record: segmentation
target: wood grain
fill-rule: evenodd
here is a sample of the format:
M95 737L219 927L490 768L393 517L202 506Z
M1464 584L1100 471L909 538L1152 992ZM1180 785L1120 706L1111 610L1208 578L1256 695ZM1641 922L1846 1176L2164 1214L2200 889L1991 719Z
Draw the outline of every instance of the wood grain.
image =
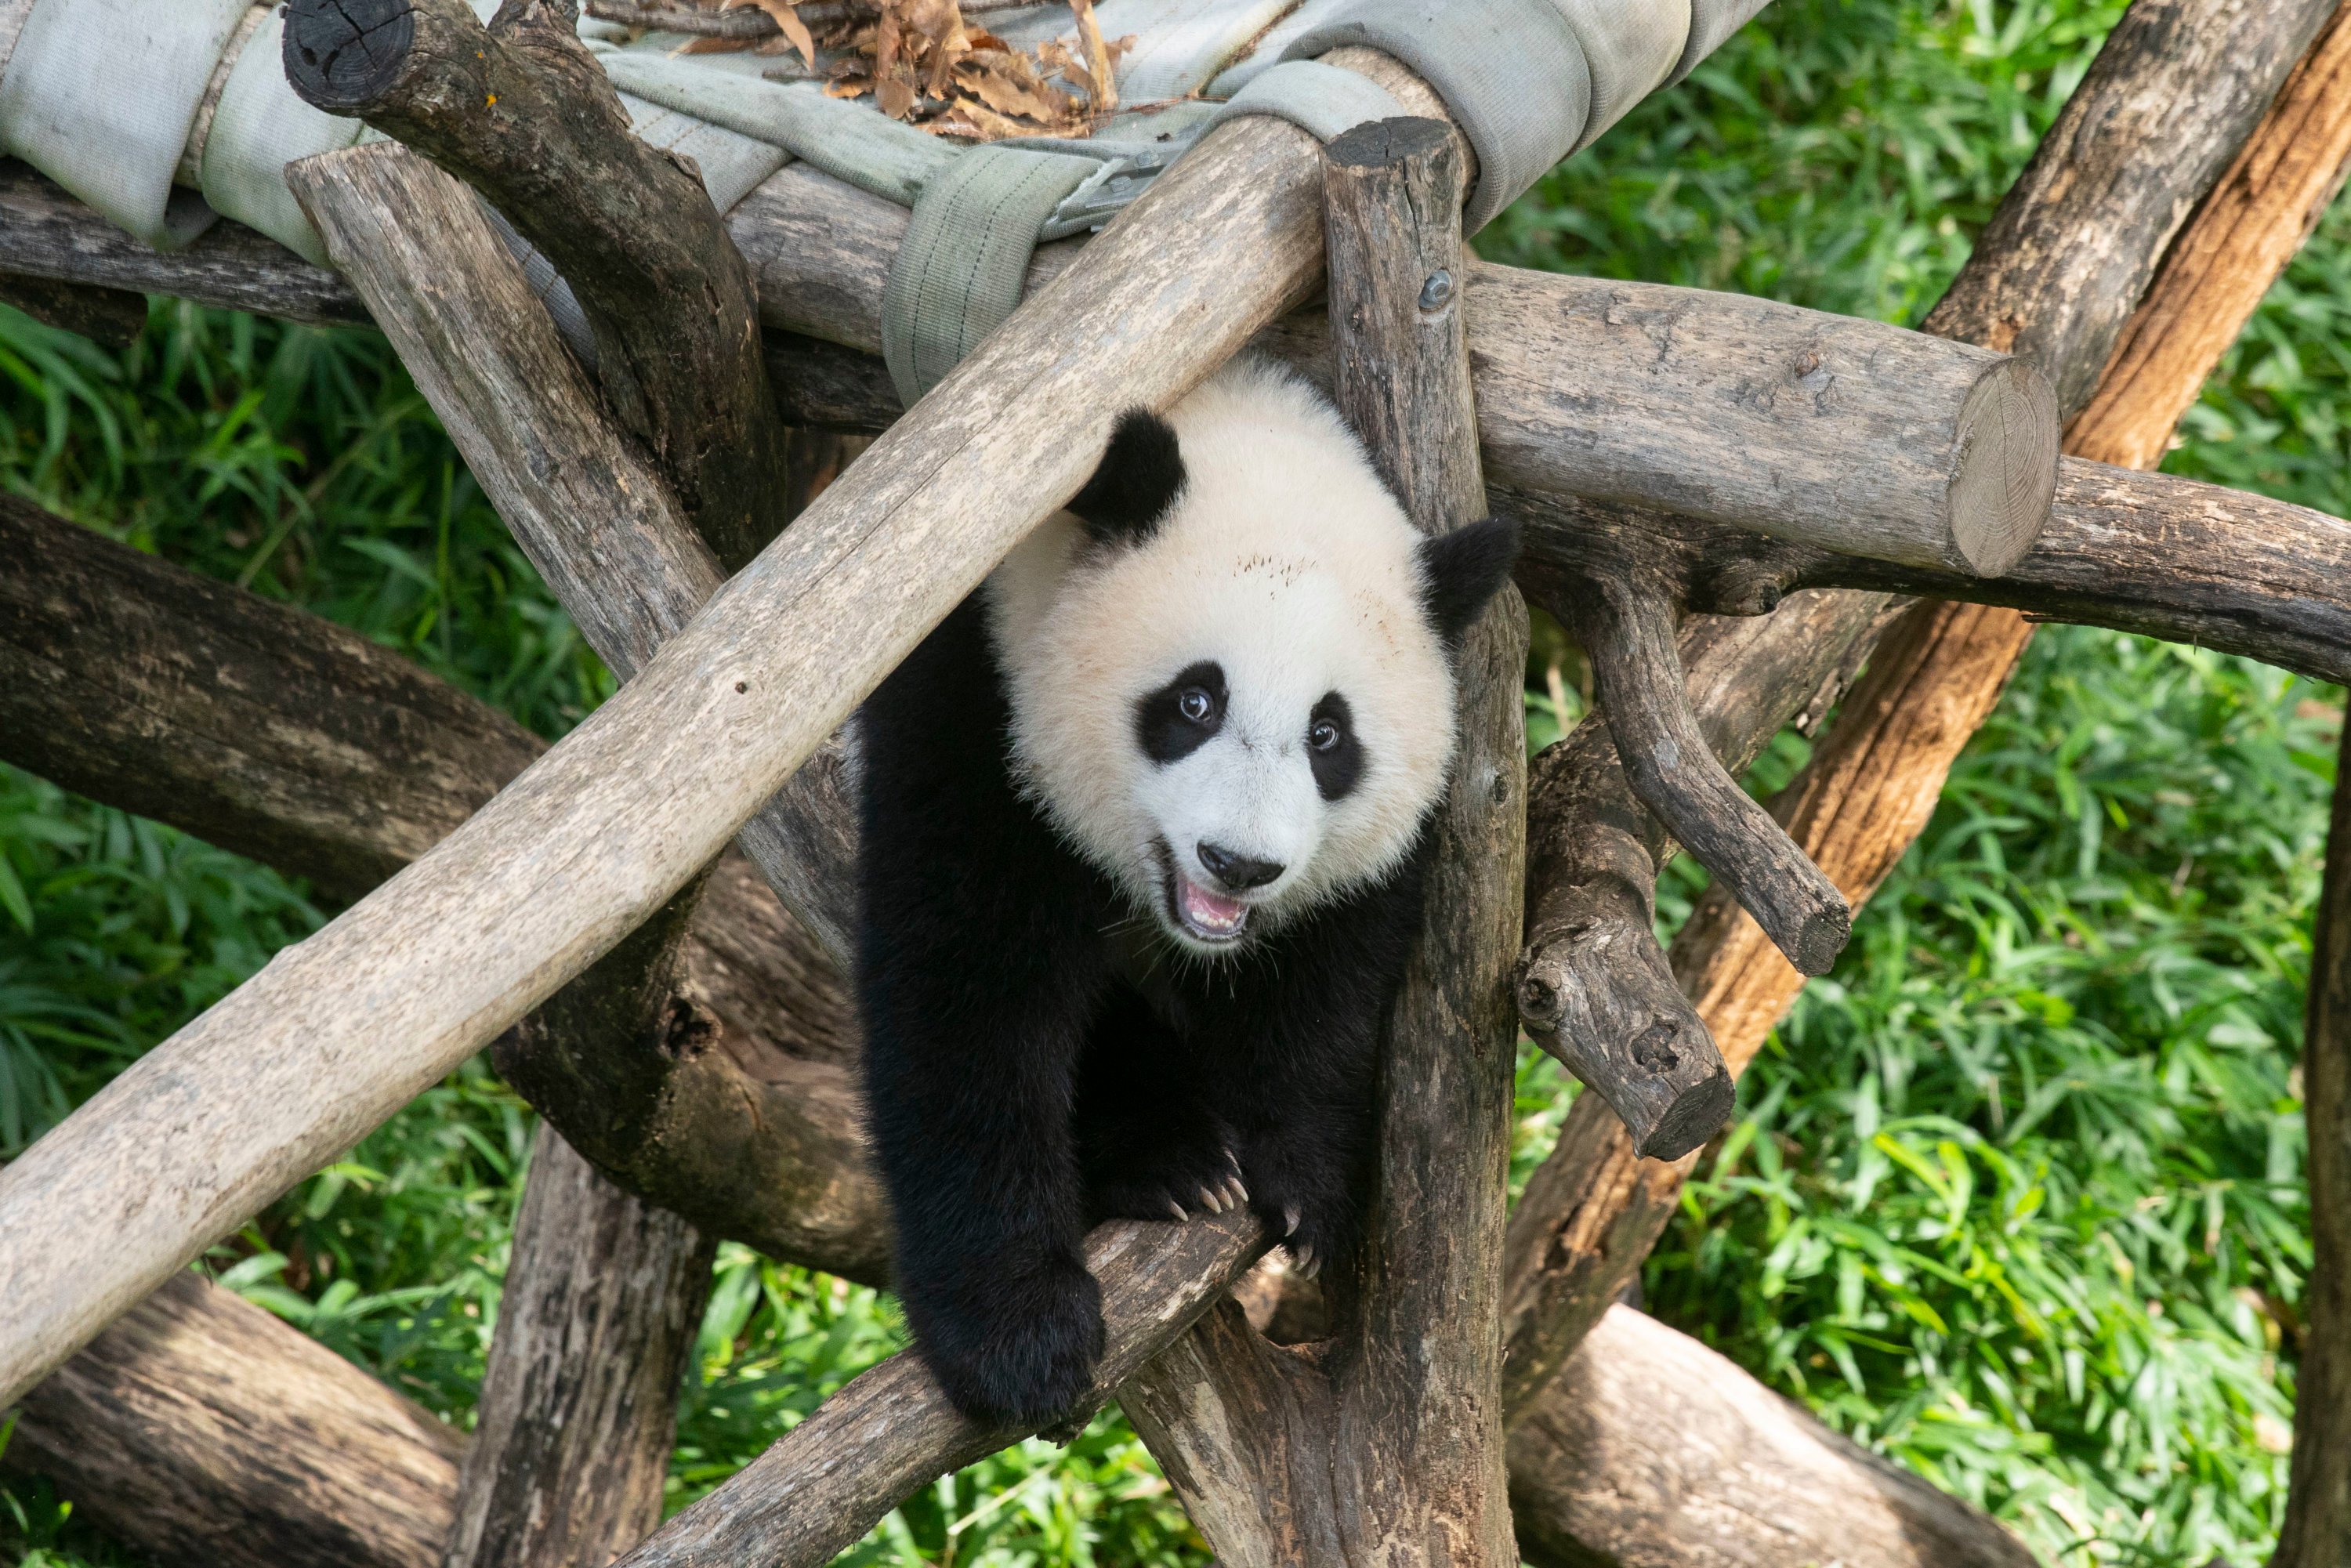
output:
M51 1476L78 1510L120 1541L174 1568L437 1568L452 1518L465 1437L298 1331L189 1271L178 1273L26 1397L5 1458L10 1469Z
M1750 1379L1730 1361L1621 1304L1609 1310L1560 1379L1560 1394L1510 1434L1511 1482L1522 1552L1535 1568L2031 1568L2036 1560L2022 1542L1972 1507L1824 1428L1797 1406Z
M448 834L544 750L544 744L499 714L350 631L172 566L11 497L0 504L0 757L88 797L155 819L305 879L336 903L362 895ZM835 965L742 858L720 860L684 952L684 1013L664 1051L605 1053L521 1026L493 1047L501 1071L580 1148L629 1189L770 1254L872 1283L887 1280L888 1214L866 1161L853 1083L856 1022Z
M2351 12L2337 6L2285 80L2270 109L2170 250L2116 345L2095 395L2068 426L2067 450L2105 463L2149 470L2160 463L2177 424L2218 362L2342 186L2351 147ZM2295 17L2325 5L2295 5L2275 8Z
M553 266L576 296L594 337L596 373L612 418L647 454L726 573L738 570L785 525L787 457L758 334L752 277L691 162L640 141L606 72L576 37L572 5L507 5L484 26L465 0L288 0L283 50L287 82L316 109L358 119L432 159L482 193ZM348 276L350 258L329 249Z
M715 1244L687 1223L614 1186L543 1124L532 1155L479 1403L475 1438L460 1474L457 1509L443 1568L564 1568L607 1563L659 1523L675 1433L679 1393L710 1286Z
M636 927L693 875L1020 537L1077 489L1119 408L1167 405L1319 279L1319 149L1302 131L1254 117L1218 127L884 437L611 699L447 840L137 1062L0 1174L0 1292L16 1309L0 1324L0 1399L13 1399L211 1241L352 1143ZM79 1240L96 1230L114 1239L95 1260Z
M2351 723L2346 724L2339 754L2325 882L2313 939L2305 1036L2300 1066L2306 1121L2313 1254L2302 1307L2305 1326L2296 1375L2294 1443L2287 1514L2270 1568L2335 1568L2351 1558Z
M752 1562L776 1568L819 1568L856 1542L910 1492L1028 1434L984 1428L958 1415L916 1355L902 1353L852 1379L716 1491L680 1513L620 1563L620 1568L733 1568ZM1087 1239L1087 1268L1102 1282L1106 1341L1094 1402L1109 1399L1116 1386L1178 1336L1251 1266L1271 1239L1253 1215L1238 1211L1176 1225L1118 1221L1101 1227Z

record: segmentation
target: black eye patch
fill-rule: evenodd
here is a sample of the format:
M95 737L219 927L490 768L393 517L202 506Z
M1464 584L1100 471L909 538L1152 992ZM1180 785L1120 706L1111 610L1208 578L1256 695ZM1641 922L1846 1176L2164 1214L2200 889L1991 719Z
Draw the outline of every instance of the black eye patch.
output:
M1365 759L1362 745L1352 726L1352 712L1344 697L1335 691L1324 695L1311 713L1308 732L1308 757L1319 794L1327 801L1336 801L1349 793L1360 780Z
M1143 750L1156 764L1166 765L1185 758L1217 733L1223 720L1228 692L1222 666L1213 662L1201 662L1186 667L1166 685L1137 702L1136 734Z

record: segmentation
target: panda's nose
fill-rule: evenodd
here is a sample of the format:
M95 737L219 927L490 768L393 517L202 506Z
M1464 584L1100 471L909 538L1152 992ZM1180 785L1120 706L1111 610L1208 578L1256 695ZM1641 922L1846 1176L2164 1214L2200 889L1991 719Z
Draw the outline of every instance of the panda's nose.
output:
M1196 845L1196 854L1201 864L1227 891L1238 893L1262 887L1278 879L1286 869L1283 864L1231 852L1203 840Z

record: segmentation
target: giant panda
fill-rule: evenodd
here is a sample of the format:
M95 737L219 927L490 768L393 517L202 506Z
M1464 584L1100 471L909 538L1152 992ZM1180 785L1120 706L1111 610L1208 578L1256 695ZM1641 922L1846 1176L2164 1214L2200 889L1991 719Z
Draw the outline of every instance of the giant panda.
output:
M918 1350L960 1410L987 1422L1040 1424L1065 1414L1088 1386L1102 1345L1099 1290L1081 1260L1085 1231L1105 1218L1170 1219L1248 1203L1308 1271L1350 1254L1363 1225L1377 1037L1419 926L1427 827L1454 752L1454 645L1510 572L1517 530L1496 520L1424 540L1331 403L1287 370L1244 359L1216 375L1160 418L1139 409L1122 417L1091 480L896 670L861 710L857 769L862 838L855 965L872 1147L895 1215L895 1281Z

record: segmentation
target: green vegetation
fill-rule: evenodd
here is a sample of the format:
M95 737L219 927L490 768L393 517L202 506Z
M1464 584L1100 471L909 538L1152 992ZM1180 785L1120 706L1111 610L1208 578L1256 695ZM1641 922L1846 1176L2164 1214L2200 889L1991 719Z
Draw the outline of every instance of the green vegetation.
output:
M2293 1070L2339 695L2243 662L2093 632L2051 630L1954 778L1934 824L1750 1075L1734 1132L1710 1154L1646 1281L1652 1308L1867 1442L2011 1520L2054 1562L2251 1565L2266 1553L2282 1500L2304 1240L2301 1113ZM157 304L145 338L121 356L0 313L0 482L121 539L352 625L556 736L610 691L608 679L511 545L381 341ZM1527 265L1749 290L1829 308L1910 320L1934 298L2121 8L2116 0L1782 0L1682 90L1647 105L1480 236L1483 254ZM321 917L304 889L260 867L0 768L0 1158L8 1155ZM484 1067L467 1066L215 1253L218 1277L463 1426L495 1316L530 1115ZM1106 1416L1067 1450L1031 1442L913 1499L850 1559L877 1564L1195 1564L1206 1555L1128 1428ZM2174 470L2351 511L2344 417L2351 403L2351 212L2337 211L2272 298L2189 422ZM705 1492L902 1334L883 1298L726 1248L680 1433L673 1502ZM0 1485L0 1562L63 1568L129 1562L32 1481ZM1549 1145L1569 1085L1539 1057L1521 1072L1521 1176ZM1756 769L1759 789L1784 779L1805 748L1790 736ZM1556 734L1560 715L1540 670L1529 703L1538 740ZM1677 869L1664 903L1674 918L1698 884Z

